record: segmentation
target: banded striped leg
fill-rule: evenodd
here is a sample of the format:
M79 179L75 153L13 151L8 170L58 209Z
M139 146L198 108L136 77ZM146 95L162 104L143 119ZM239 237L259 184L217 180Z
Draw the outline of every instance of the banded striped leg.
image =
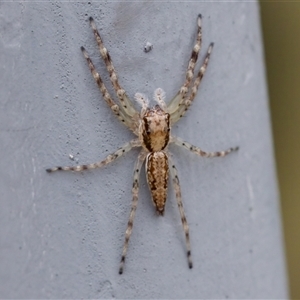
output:
M119 270L119 274L122 274L124 266L126 254L127 252L129 240L132 232L133 222L137 206L138 200L139 183L140 171L147 154L146 152L142 150L135 164L133 177L133 181L132 194L133 194L131 210L127 227L125 234L125 240L122 253Z
M118 97L120 101L121 105L125 112L128 116L132 117L138 113L135 109L132 102L130 100L126 94L125 91L120 85L118 81L117 75L110 56L107 49L105 48L102 40L95 23L92 17L90 17L89 20L95 36L97 43L98 44L100 53L104 61L110 76L110 79Z
M84 47L81 47L81 50L88 63L90 70L102 94L105 101L109 106L112 110L118 119L133 131L135 131L135 128L134 123L130 117L121 111L118 105L114 102L109 93L100 76L98 72L97 72L93 63Z
M140 147L141 145L139 140L138 139L134 139L124 145L116 151L113 153L109 155L103 160L102 161L90 164L81 165L75 166L60 166L46 169L47 172L52 173L50 172L61 171L80 171L93 169L102 167L112 162L123 155L124 153L128 152L134 147Z
M198 89L199 86L206 70L213 47L214 43L211 43L208 49L204 62L199 71L192 87L191 92L188 98L183 101L177 111L176 111L172 114L171 115L171 120L173 124L179 120L185 113L188 109L195 97L197 93Z
M170 173L172 180L176 196L177 202L178 207L184 232L185 234L187 252L187 256L189 268L192 268L193 264L192 265L191 253L191 249L189 232L189 228L185 215L182 202L181 191L179 180L176 167L172 161L169 156Z
M223 157L232 152L232 151L236 151L240 148L238 147L230 148L224 151L210 152L206 152L197 147L192 145L185 141L177 137L172 136L171 138L171 142L188 150L203 157L209 157L207 158L214 157Z
M201 21L202 17L200 13L198 16L197 23L198 28L197 32L197 36L196 43L192 51L190 61L189 59L188 67L186 73L186 78L184 83L177 94L171 101L168 106L168 112L171 114L178 110L179 107L185 98L192 80L193 79L195 66L197 61L199 52L201 48L202 40L202 26Z

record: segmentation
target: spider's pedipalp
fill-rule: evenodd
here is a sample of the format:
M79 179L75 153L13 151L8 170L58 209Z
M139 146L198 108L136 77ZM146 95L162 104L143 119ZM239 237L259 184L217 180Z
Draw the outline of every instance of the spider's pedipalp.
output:
M154 93L154 99L164 111L167 111L167 106L165 102L165 93L163 89L159 88L157 88Z
M134 107L133 104L126 94L124 89L120 86L117 75L110 56L108 51L105 47L103 43L102 39L99 33L94 20L91 16L89 20L94 33L95 38L97 42L101 56L105 63L107 70L109 73L110 79L121 105L124 110L124 111L128 116L132 117L138 113Z
M119 268L119 274L122 274L123 272L124 265L130 237L132 232L133 222L137 206L138 201L139 181L140 175L140 171L147 154L144 150L142 150L136 162L134 169L133 179L132 196L133 194L131 210L125 235L125 239Z
M136 101L140 104L142 108L141 113L141 115L145 115L143 114L145 113L147 109L149 104L149 100L148 99L145 95L140 93L136 93L135 96Z
M181 191L179 180L176 167L175 166L170 157L169 156L170 173L174 188L178 207L185 236L187 252L187 256L189 268L193 267L191 255L191 249L189 232L189 228L184 211L182 202Z
M168 111L171 115L175 113L179 108L181 104L184 100L188 92L192 79L193 79L195 66L197 61L199 52L201 48L202 42L202 25L201 18L202 18L201 14L199 14L197 20L197 34L196 43L192 51L190 59L188 65L186 73L186 78L184 83L177 94L176 95L171 101L168 105Z
M140 147L141 145L139 139L134 139L124 145L116 151L113 153L109 155L103 160L102 161L90 164L81 165L75 166L61 166L45 169L49 173L57 171L80 171L93 169L102 167L112 162L127 152L128 152L134 147Z

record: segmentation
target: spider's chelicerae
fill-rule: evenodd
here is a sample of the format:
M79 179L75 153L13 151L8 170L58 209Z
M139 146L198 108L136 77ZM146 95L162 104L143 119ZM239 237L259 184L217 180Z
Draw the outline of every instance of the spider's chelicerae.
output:
M192 51L188 66L184 83L174 98L167 104L165 100L165 93L160 87L154 91L154 99L158 104L149 109L147 97L139 93L135 93L135 98L142 108L139 113L119 83L115 69L108 51L105 47L92 17L89 19L102 57L109 73L111 82L119 100L118 105L111 97L100 76L97 72L86 50L81 46L82 53L86 59L92 74L105 100L117 118L131 130L137 137L124 145L115 152L109 155L102 161L90 164L74 166L58 167L47 169L47 173L61 170L66 171L80 171L102 167L112 162L135 147L141 147L142 149L135 164L133 178L132 195L133 193L132 205L126 232L119 270L119 274L122 274L129 241L131 235L138 199L140 169L145 161L147 181L151 192L152 200L158 214L163 216L167 195L169 173L173 183L186 241L188 265L192 268L191 250L188 224L185 215L182 202L180 186L176 168L169 155L168 146L171 142L203 157L222 157L238 149L238 147L216 152L206 152L199 148L171 134L171 128L186 112L194 100L200 83L206 70L212 49L214 44L212 42L209 47L203 64L194 80L194 71L202 41L201 14L197 20L197 36L196 43Z

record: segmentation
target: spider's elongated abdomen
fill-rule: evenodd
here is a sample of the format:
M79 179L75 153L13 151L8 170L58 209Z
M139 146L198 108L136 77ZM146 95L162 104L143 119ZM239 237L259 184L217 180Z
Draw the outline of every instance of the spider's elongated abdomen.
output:
M150 152L154 152L163 150L167 146L169 142L170 130L170 115L163 110L157 105L155 107L146 111L142 119L140 130L140 135L139 137L144 147Z
M168 180L169 169L168 162L168 158L167 154L163 151L159 151L157 152L153 152L148 154L146 160L146 174L147 180L151 193L153 202L159 215L163 215L167 196Z

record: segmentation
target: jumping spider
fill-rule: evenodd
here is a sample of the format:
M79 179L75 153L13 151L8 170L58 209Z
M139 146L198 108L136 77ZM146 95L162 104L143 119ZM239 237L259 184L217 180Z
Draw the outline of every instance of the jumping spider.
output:
M80 171L102 167L112 162L130 150L134 147L142 147L142 148L134 167L132 195L133 193L132 205L128 223L125 235L125 240L119 269L119 273L122 274L129 241L132 232L133 222L137 206L139 185L139 177L142 164L146 161L146 171L147 181L151 192L152 200L158 214L163 216L167 195L167 191L169 172L173 183L186 241L187 255L189 268L192 268L191 250L189 234L189 228L186 219L182 203L180 186L176 168L170 157L167 147L171 142L203 157L222 157L233 151L238 150L238 147L228 149L228 150L216 152L206 152L197 147L190 144L177 137L171 135L170 129L185 113L192 103L195 97L200 83L207 67L211 52L213 47L213 43L210 44L204 62L193 82L195 66L202 43L201 15L199 15L197 21L197 36L196 43L192 51L188 66L184 83L174 98L166 105L164 91L160 88L156 89L154 93L154 100L158 103L152 108L148 108L148 99L143 95L139 93L135 93L135 98L142 108L140 113L135 109L133 104L126 94L124 89L120 85L110 55L105 47L92 17L89 18L90 24L92 28L102 57L109 73L111 82L119 100L118 104L113 100L109 93L100 76L97 72L85 48L81 47L83 54L86 59L92 74L102 94L104 99L118 119L130 129L137 137L124 145L115 152L109 155L102 161L84 165L48 168L46 172L52 172L61 170L66 171ZM193 80L192 88L190 86Z

